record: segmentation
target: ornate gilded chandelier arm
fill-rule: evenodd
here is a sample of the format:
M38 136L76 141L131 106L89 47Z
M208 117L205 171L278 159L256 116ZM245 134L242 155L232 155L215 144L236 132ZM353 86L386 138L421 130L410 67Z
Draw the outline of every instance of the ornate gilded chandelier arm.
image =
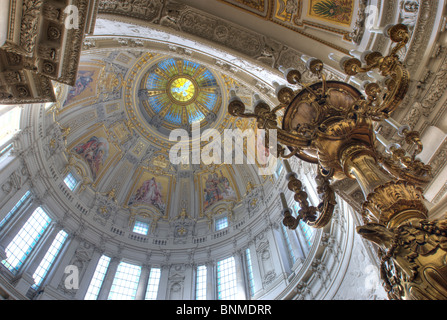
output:
M388 30L388 34L391 40L397 44L388 56L384 56L379 52L371 52L365 56L366 66L363 66L360 60L356 58L345 59L342 65L344 70L347 75L354 76L358 74L378 69L381 75L387 78L386 84L387 92L383 92L383 100L373 105L373 111L377 114L382 113L389 116L398 107L408 91L410 78L409 73L400 61L397 53L409 42L409 33L408 28L404 25L398 24Z
M331 221L336 203L335 193L331 187L328 179L319 172L316 178L317 184L318 185L317 190L319 194L323 194L322 201L318 207L310 206L308 200L308 195L302 188L302 182L298 179L296 174L291 171L289 163L285 159L284 164L287 171L288 188L295 193L294 200L299 203L300 209L298 213L298 217L294 218L291 214L287 214L287 207L284 207L285 216L283 221L284 225L290 229L295 230L301 220L311 227L318 229L324 228ZM317 216L317 212L320 212L319 216Z
M427 165L420 161L412 157L407 156L405 150L399 147L395 146L391 146L389 150L391 154L391 157L378 156L378 160L381 165L396 178L405 180L413 183L419 186L423 186L430 182L433 177L432 172L431 166Z
M277 146L277 150L278 158L281 157L279 158L285 159L289 159L298 154L302 151L300 148L295 148L287 155L285 154L286 150L284 147L278 144Z
M246 108L244 103L240 99L234 98L230 101L228 108L229 114L236 117L251 118L256 119L259 129L273 130L277 130L277 141L282 144L296 148L301 149L309 146L310 142L308 138L296 132L292 133L281 129L277 126L277 116L265 102L261 102L256 105L254 109L254 113L245 113Z
M423 145L420 137L420 133L417 131L412 131L406 130L408 131L404 131L405 140L408 144L412 144L415 146L415 150L413 152L412 157L413 161L415 159L417 155L421 154L423 150Z

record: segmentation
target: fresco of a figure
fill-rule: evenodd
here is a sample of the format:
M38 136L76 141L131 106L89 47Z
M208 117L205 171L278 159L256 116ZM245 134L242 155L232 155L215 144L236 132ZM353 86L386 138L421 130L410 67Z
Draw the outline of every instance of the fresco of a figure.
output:
M209 174L205 182L204 195L204 208L205 210L212 205L217 202L223 200L236 200L236 194L234 190L231 186L229 181L227 177L223 176L223 174L218 175L218 173L212 173L214 174Z
M163 200L163 196L162 193L163 189L161 183L157 182L156 178L152 177L151 179L144 181L140 187L137 190L132 198L130 199L129 204L130 205L138 203L144 203L149 204L154 206L163 212L165 211L166 205Z
M73 151L84 158L88 164L92 174L94 180L96 180L98 173L103 165L108 156L109 152L109 145L108 141L104 138L95 136L92 136L87 142L79 144L73 148Z
M91 85L94 80L94 71L84 70L79 70L76 82L74 86L69 89L68 95L66 99L65 104L66 105L70 104L75 98L79 98L79 96L87 90L92 91L93 91L93 88L91 88Z

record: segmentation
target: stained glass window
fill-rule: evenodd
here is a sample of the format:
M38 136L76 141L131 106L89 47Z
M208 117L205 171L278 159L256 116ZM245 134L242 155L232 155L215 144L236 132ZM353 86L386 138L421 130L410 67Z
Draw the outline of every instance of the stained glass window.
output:
M221 99L220 89L217 81L213 74L205 67L201 65L187 60L170 58L159 62L150 68L143 80L142 87L146 94L142 95L142 110L148 118L152 118L156 115L162 118L161 125L168 129L175 129L185 124L190 124L205 120L208 113L212 112L216 113L220 107Z
M182 77L175 79L172 83L170 88L171 94L175 100L176 100L183 103L188 101L192 99L193 98L196 91L195 86L189 79Z

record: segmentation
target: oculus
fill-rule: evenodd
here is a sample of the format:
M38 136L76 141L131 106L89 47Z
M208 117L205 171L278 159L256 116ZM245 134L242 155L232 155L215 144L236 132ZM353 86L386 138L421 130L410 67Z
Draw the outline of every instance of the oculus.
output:
M211 119L213 119L212 114L217 114L221 105L221 91L216 78L210 70L203 65L190 61L182 59L169 58L160 61L151 66L141 81L140 90L143 94L140 94L141 110L150 123L158 128L163 128L170 130L181 128L185 128L195 123L201 123L202 126Z

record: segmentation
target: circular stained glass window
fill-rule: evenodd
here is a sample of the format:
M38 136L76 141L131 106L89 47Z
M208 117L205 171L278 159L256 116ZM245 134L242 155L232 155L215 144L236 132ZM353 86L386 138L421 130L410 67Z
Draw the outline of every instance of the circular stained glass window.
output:
M147 72L141 83L141 100L144 113L148 119L157 119L157 125L159 129L163 127L170 130L195 123L205 121L207 117L210 113L217 114L221 105L221 97L220 88L216 79L211 71L203 65L191 61L180 59L171 58L162 60L152 66Z
M194 96L196 91L196 88L192 81L184 77L181 77L177 78L173 81L172 82L170 86L170 93L174 100L181 103L189 102Z

